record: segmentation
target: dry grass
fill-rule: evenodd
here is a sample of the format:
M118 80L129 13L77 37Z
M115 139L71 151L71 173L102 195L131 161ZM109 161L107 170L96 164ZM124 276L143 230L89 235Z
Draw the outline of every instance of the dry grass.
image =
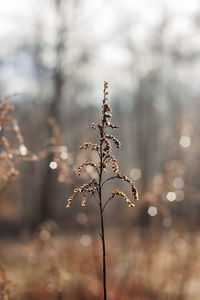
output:
M200 283L199 260L200 235L187 233L183 233L173 230L168 233L156 234L155 228L147 232L130 228L128 235L113 229L108 231L108 296L110 300L153 299L165 300L170 299L198 300L200 295L198 287ZM12 283L11 288L13 299L101 299L101 283L99 257L101 246L91 234L79 233L74 234L55 232L55 223L47 223L36 235L30 236L23 232L20 240L5 239L0 241L0 255L7 272L9 279Z

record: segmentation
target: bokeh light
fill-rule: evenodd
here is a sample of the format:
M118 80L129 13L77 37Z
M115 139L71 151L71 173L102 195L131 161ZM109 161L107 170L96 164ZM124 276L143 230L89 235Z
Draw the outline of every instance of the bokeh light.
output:
M176 199L176 194L173 192L168 192L167 195L167 199L171 202L175 201Z
M52 160L49 164L49 167L54 170L55 169L58 167L57 162L53 161Z
M184 180L180 177L176 177L173 181L173 186L177 189L182 189L184 186Z
M149 206L148 213L149 215L153 217L157 215L158 212L156 207L152 206L150 208Z
M183 136L181 137L179 142L182 147L185 148L189 148L187 147L191 146L191 138L188 136Z
M134 168L130 171L130 175L133 180L137 180L141 179L142 175L142 173L140 169Z

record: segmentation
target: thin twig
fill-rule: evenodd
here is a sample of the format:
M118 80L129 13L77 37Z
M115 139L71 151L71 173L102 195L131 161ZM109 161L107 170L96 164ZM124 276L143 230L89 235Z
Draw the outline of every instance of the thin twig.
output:
M102 210L103 212L106 206L110 201L112 199L109 198L105 203Z
M115 176L113 176L108 178L102 183L101 188L107 181L119 178L119 176L117 175Z

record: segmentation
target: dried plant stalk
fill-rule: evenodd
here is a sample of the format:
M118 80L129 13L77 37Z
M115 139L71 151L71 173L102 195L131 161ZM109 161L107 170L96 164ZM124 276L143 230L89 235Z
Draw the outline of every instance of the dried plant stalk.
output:
M6 96L0 100L0 166L5 170L1 177L2 184L0 190L0 195L5 191L10 183L15 177L19 175L18 165L24 161L37 161L39 157L27 149L20 129L17 121L10 112L14 110L14 106L9 104L10 96Z
M51 137L46 141L46 145L44 150L41 151L38 155L38 156L40 160L45 159L49 155L51 156L51 160L49 163L49 168L53 170L57 168L58 174L58 181L62 183L70 184L72 183L71 179L72 175L71 169L72 171L72 166L74 163L74 157L72 153L69 153L67 148L62 142L62 137L59 126L57 124L55 119L53 118L49 118L48 122L51 128Z
M112 153L112 149L111 142L118 148L120 148L120 142L112 135L107 133L107 129L117 129L118 127L110 122L111 114L111 108L108 103L108 82L104 81L104 89L103 91L104 95L102 107L102 115L100 123L92 123L92 128L99 131L99 143L95 144L88 142L84 143L84 145L78 148L85 150L89 149L97 152L99 159L98 163L90 162L84 162L78 169L78 175L80 176L82 169L86 166L91 166L96 170L98 179L93 178L87 183L78 188L75 189L73 195L68 199L66 207L69 208L73 200L79 193L83 195L81 203L82 207L86 205L87 196L90 195L97 201L99 208L100 217L101 231L100 235L102 243L102 264L103 286L104 300L108 299L107 298L106 277L106 247L105 243L104 222L104 210L107 205L114 197L119 196L127 202L129 207L134 207L134 203L127 197L125 193L119 190L112 191L107 201L104 201L102 195L102 191L104 184L111 180L118 179L128 183L130 186L133 198L138 201L138 193L132 180L125 175L121 174L117 161ZM107 172L109 164L111 164L113 173L107 178L103 180L104 172Z
M10 300L12 299L11 292L11 283L8 279L7 274L3 266L0 263L0 299L5 300Z

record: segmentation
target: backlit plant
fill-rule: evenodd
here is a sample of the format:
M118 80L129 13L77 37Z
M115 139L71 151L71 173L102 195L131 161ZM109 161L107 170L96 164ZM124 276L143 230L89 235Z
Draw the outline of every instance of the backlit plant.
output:
M98 162L96 163L92 161L86 161L79 167L77 172L80 177L83 168L88 166L93 167L97 174L91 180L80 187L75 189L73 195L68 199L66 207L69 208L71 204L74 199L78 194L82 194L82 198L81 205L85 207L88 195L90 195L96 200L98 204L100 217L101 231L100 235L102 243L102 268L103 282L104 300L108 299L107 298L106 277L106 250L104 228L104 210L107 205L114 197L118 196L125 200L129 207L134 207L134 203L129 199L125 193L117 189L112 191L110 195L107 199L103 199L102 190L103 192L103 186L108 182L112 180L117 179L121 180L129 184L132 192L133 199L138 200L138 194L134 184L132 180L125 175L120 172L119 167L117 161L112 153L112 143L118 148L120 148L120 142L112 135L108 133L108 129L114 130L120 127L115 125L110 122L111 115L111 108L108 103L108 82L104 81L104 91L103 89L104 96L102 106L102 115L100 123L92 123L92 127L94 130L98 130L99 136L98 143L87 142L79 149L86 150L90 150L95 151L98 155ZM104 174L109 171L109 164L112 168L112 174L108 177L106 179Z

